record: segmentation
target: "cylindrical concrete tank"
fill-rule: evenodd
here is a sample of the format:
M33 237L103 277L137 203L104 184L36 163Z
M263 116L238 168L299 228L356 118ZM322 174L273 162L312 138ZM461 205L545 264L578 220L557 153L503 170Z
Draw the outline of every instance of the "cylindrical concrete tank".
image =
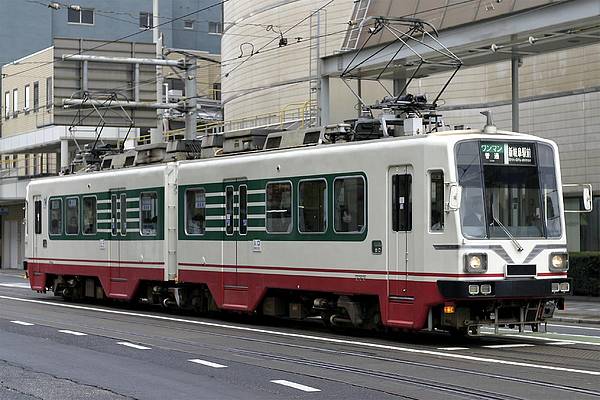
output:
M224 3L224 34L222 38L222 96L225 106L225 120L234 120L261 115L266 117L256 120L256 126L275 122L275 114L299 109L317 95L313 89L311 97L311 76L316 77L317 55L316 50L319 45L320 57L340 50L352 15L355 0L336 0L328 4L329 0L238 0ZM310 14L321 7L322 11L310 18ZM279 46L282 39L288 44Z

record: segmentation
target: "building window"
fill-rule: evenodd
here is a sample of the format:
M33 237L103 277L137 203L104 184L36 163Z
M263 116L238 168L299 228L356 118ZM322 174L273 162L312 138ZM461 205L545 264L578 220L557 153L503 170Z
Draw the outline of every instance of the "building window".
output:
M49 235L60 235L62 232L62 199L51 199L49 203L50 203L49 210L49 218L50 222L49 227Z
M152 13L144 12L140 12L139 19L139 27L143 29L149 29L153 28L153 15Z
M53 103L53 82L52 77L48 77L46 81L46 106L48 110Z
M86 9L82 8L78 10L70 8L68 10L68 23L79 24L94 25L94 9Z
M30 85L26 85L24 89L24 110L25 112L29 112L31 106L30 101L31 89Z
M10 92L6 91L5 93L4 100L4 116L7 120L10 116Z
M365 228L365 182L363 177L356 177L336 178L334 181L334 230L338 233L357 233L362 232Z
M36 113L38 111L39 107L39 82L34 82L33 87L33 109Z
M17 117L18 113L18 89L14 89L12 93L13 111L13 117Z
M444 231L444 176L442 171L432 171L430 174L430 231Z
M268 183L266 187L266 229L268 233L290 233L292 229L292 185L288 182L277 182L275 183Z
M185 20L184 23L184 29L193 30L194 28L194 20Z
M67 198L66 201L67 205L65 214L66 218L66 235L77 235L79 232L79 198L75 197Z
M298 213L298 228L301 233L324 233L327 228L327 182L323 179L315 180L300 181L298 189L299 196Z
M206 221L206 197L204 189L191 189L186 191L186 206L185 210L186 214L186 233L189 235L201 235L205 233Z
M157 235L158 219L157 195L154 191L150 193L142 193L140 196L140 233L144 236L153 236Z
M211 34L222 34L223 30L222 29L222 23L220 22L209 22L209 26L208 33Z
M83 231L84 235L91 235L97 233L97 201L96 197L88 196L83 197Z
M221 99L221 83L213 83L213 100L216 100L220 101Z

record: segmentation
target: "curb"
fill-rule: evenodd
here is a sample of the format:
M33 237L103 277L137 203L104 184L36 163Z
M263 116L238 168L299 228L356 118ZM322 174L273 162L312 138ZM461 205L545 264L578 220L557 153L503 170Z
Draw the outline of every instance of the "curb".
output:
M574 317L554 317L547 321L550 323L555 322L565 322L577 324L577 323L582 324L591 324L600 325L600 319L590 319Z

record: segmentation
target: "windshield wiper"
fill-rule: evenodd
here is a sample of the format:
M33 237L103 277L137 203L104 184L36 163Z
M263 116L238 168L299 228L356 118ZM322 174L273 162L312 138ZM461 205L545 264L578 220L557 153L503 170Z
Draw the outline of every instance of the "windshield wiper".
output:
M512 242L516 247L519 252L523 251L523 248L513 235L510 232L495 216L492 209L491 215L493 220L493 221L499 225L510 239Z

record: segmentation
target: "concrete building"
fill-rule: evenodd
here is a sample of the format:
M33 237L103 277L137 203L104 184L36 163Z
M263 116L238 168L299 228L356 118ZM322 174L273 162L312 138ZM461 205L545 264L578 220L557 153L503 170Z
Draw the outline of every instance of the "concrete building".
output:
M155 51L152 43L153 1L83 0L67 4L60 3L57 8L48 7L45 3L16 0L0 0L0 64L2 71L0 82L0 268L20 268L23 255L23 210L26 184L32 178L57 173L76 149L94 140L97 133L95 122L77 123L75 110L63 110L62 101L82 89L82 75L80 65L61 63L57 48L64 49L65 42L79 42L79 47L66 52L71 54L100 45L100 50L89 54L116 56L154 58ZM180 58L182 50L200 56L198 63L198 94L209 101L220 97L220 81L219 58L222 27L222 8L207 0L160 0L159 28L164 40L164 47L171 50L170 58ZM114 115L102 132L103 143L119 143L129 133L128 138L137 138L156 125L156 112L137 111L134 118L136 125L130 133L127 120ZM140 66L139 93L142 101L156 101L155 69L150 66ZM110 87L112 80L104 76L90 81L90 90L115 90L133 100L135 89L131 83ZM163 74L172 94L177 95L178 83L175 71L165 70ZM132 76L132 66L117 68L118 79ZM106 44L119 39L123 42ZM94 74L92 66L89 74Z

